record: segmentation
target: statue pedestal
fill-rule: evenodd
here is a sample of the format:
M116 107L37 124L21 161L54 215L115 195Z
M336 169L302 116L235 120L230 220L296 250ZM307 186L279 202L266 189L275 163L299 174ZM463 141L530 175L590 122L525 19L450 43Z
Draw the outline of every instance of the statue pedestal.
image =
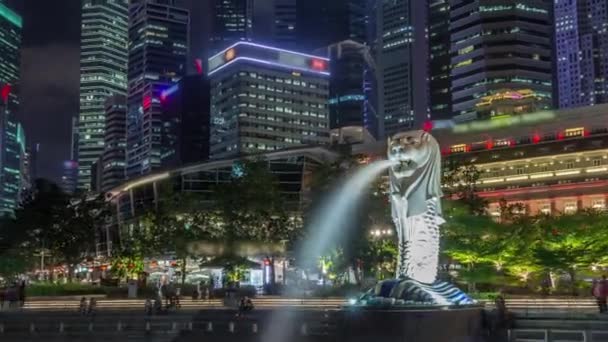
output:
M388 308L397 307L456 307L476 305L476 301L471 298L466 294L455 286L446 282L441 281L437 281L431 284L425 284L409 278L401 278L381 281L372 289L358 300L357 304L363 306Z
M360 342L407 342L412 341L445 342L474 342L483 341L482 308L478 307L470 307L459 309L407 309L403 308L381 309L354 306L345 310L341 326L339 330L342 337L339 341Z

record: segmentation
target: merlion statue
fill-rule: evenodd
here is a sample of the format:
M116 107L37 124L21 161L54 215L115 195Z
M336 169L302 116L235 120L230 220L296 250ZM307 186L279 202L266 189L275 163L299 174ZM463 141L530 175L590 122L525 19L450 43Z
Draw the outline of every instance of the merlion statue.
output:
M413 131L398 134L389 139L388 148L388 159L396 163L390 168L390 199L392 211L392 218L396 227L398 242L397 278L407 277L428 284L432 283L436 280L439 252L439 227L443 222L440 199L442 195L441 186L441 158L439 145L431 135L423 131Z
M398 238L398 254L396 278L379 282L358 300L361 305L380 305L384 306L403 305L436 305L443 306L470 305L476 302L454 285L436 279L439 260L440 225L444 223L441 207L441 158L439 144L429 133L422 131L412 131L395 135L388 140L388 158L392 163L390 169L390 199L392 210L392 218L396 227Z

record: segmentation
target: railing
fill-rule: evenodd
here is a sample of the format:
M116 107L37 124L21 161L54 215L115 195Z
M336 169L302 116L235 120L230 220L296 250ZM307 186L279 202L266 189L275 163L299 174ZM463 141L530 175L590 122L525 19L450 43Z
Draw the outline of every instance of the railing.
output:
M586 342L603 342L608 341L608 331L584 330L570 330L548 329L513 329L508 331L508 341L511 342Z
M290 307L301 308L318 308L329 309L338 308L347 304L347 300L340 298L316 299L297 299L273 297L262 297L252 299L256 308ZM75 298L70 300L50 300L30 301L25 303L24 310L77 310L80 305L80 301ZM124 299L118 300L98 299L96 304L98 309L106 310L117 309L143 310L146 301L142 299ZM223 308L224 304L222 299L201 300L183 299L179 301L183 309Z
M582 314L587 314L599 312L597 304L594 298L589 297L577 298L571 297L569 298L566 297L562 298L513 298L505 299L505 303L508 310L515 313L519 316L531 316L540 314L545 315L558 314L562 317L575 316ZM490 309L494 304L488 302L485 306Z

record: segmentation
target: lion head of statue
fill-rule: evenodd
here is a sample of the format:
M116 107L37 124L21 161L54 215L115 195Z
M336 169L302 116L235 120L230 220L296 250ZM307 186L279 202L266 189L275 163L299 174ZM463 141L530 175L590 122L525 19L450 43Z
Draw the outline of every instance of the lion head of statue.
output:
M391 192L408 198L408 216L423 213L426 209L426 201L430 198L438 198L442 197L441 184L441 156L439 144L430 134L422 130L399 133L389 138L387 155L389 160L394 162L390 169Z

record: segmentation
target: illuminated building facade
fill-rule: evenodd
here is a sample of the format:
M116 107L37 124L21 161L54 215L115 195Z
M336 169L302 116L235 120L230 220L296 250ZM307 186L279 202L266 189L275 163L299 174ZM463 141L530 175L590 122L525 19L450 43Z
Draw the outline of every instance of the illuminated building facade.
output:
M209 159L210 96L209 82L206 77L197 74L184 77L178 83L161 94L161 99L163 114L163 119L161 145L161 163L163 169L173 168L188 164L200 162Z
M381 135L388 136L411 128L426 120L428 115L428 92L425 86L413 87L416 79L421 85L427 82L427 57L428 53L426 31L426 18L418 14L425 13L426 1L402 0L383 0L377 2L375 17L376 28L375 55L377 65L378 87L378 103L379 113L383 113Z
M605 119L608 112L608 104L567 110L542 112L460 124L450 129L434 129L432 134L438 138L444 155L444 164L448 169L451 165L474 164L482 174L477 186L481 196L490 202L489 212L499 217L501 200L511 203L523 203L528 214L543 214L568 213L584 208L605 209L608 196L608 124Z
M125 173L126 165L126 120L127 114L126 97L121 95L116 95L107 99L105 105L105 111L106 121L105 126L104 149L100 162L101 171L100 188L101 191L106 191L118 185L124 181L126 177Z
M554 2L555 28L555 43L557 82L556 90L560 108L568 108L598 104L608 102L608 2L591 0L561 0Z
M458 121L485 119L488 112L483 113L478 110L480 99L506 91L532 90L535 94L538 103L533 106L537 110L552 108L552 34L551 1L535 0L516 2L509 0L483 1L463 0L450 1L451 71L451 89L453 118Z
M25 157L25 138L22 127L18 122L16 116L18 112L20 103L18 89L20 74L20 54L22 23L22 17L0 2L0 216L11 215L19 203L22 181L22 164Z
M329 144L329 110L328 106L329 84L329 60L323 57L305 54L247 42L239 42L219 53L209 59L209 74L211 85L211 115L210 154L211 158L227 158L247 154L278 150L305 145Z
M178 2L174 0L146 0L131 4L129 11L130 24L129 31L129 65L128 78L129 82L127 102L127 179L148 173L161 166L162 105L160 99L162 92L172 87L186 74L188 61L189 11L177 6Z
M127 89L128 31L128 0L82 0L82 19L80 65L80 96L78 162L79 171L78 178L78 187L85 190L89 189L91 172L90 168L92 163L100 157L104 150L105 113L104 106L106 98L115 94L126 95Z

